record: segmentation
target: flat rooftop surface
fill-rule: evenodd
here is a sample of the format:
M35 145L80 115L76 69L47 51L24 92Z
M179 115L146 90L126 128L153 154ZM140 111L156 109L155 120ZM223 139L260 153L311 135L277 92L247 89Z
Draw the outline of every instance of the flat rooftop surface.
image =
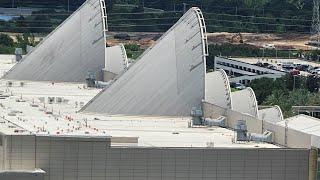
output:
M233 148L280 148L272 144L251 142L241 143L234 143L235 132L228 129L217 127L189 127L191 117L176 118L168 117L142 117L110 116L91 114L83 114L78 112L87 102L100 92L100 89L86 88L84 84L65 83L37 82L22 81L0 80L0 132L9 135L24 135L35 134L39 136L62 136L91 137L103 137L108 136L126 138L138 138L138 143L131 145L146 147L210 147Z
M319 119L309 116L301 114L287 119L283 121L277 123L277 124L282 126L285 127L285 122L288 121L288 128L289 128L303 132L309 134L315 135L320 137L320 119Z
M4 80L0 80L0 91L3 99L0 102L0 131L5 134L15 135L24 134L36 134L39 136L101 136L124 137L138 137L138 146L155 147L217 147L240 148L277 148L277 146L271 144L250 142L246 143L233 143L235 132L228 129L217 127L208 128L206 127L187 127L192 118L185 117L183 118L159 117L142 117L108 116L77 113L77 111L100 91L99 89L86 89L83 84L53 83L47 82L25 82L21 87L21 81L12 81L12 87L8 87L8 81Z
M15 65L15 55L8 55L0 54L0 78L10 69Z

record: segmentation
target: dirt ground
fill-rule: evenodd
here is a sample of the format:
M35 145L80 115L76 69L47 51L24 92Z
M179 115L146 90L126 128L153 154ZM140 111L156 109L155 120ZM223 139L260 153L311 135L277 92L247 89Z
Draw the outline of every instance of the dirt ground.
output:
M283 34L253 33L241 33L243 43L252 45L260 48L266 45L274 45L277 49L284 50L297 49L306 50L310 50L315 48L306 44L311 39L309 34L299 34L289 33ZM137 32L136 32L107 32L108 37L107 40L109 46L120 44L119 43L129 44L127 43L137 43L143 49L147 48L154 44L159 37L161 37L162 33ZM219 33L208 33L208 44L221 44L225 43L240 44L241 39L239 33L217 32ZM116 39L112 37L119 34L126 34L130 36L130 40L120 39ZM35 41L40 40L45 37L42 35L35 35ZM8 33L15 41L15 36L19 33Z
M309 50L315 47L310 46L305 44L310 40L310 35L306 34L275 34L259 33L261 34L253 33L241 33L242 39L243 39L243 43L252 45L260 48L266 45L274 45L277 49L284 50L292 50L294 49ZM140 45L144 49L154 44L157 39L163 34L159 33L128 33L131 38L130 40L108 39L108 43L111 45L119 43L136 43ZM221 32L217 33L208 33L208 44L221 44L225 43L240 44L240 37L238 33L230 33ZM110 32L109 35L112 36L118 33L114 32Z
M254 33L241 33L241 35L243 39L243 43L253 45L258 47L262 47L269 44L269 45L273 45L278 49L285 50L294 49L309 50L314 47L306 45L307 43L310 39L310 35L304 34L276 34L258 33L260 34ZM228 43L239 44L240 42L240 38L239 34L235 33L226 33L223 32L219 33L208 33L208 40L209 44L217 44Z

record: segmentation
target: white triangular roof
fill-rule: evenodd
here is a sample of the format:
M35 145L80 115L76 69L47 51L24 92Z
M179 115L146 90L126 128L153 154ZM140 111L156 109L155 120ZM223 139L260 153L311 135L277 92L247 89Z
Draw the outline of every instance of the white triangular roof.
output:
M201 11L197 8L192 8L167 32L158 40L154 46L148 49L134 65L133 65L124 73L108 88L103 91L87 104L81 111L88 112L105 114L132 115L142 115L179 116L189 116L193 107L200 107L204 97L206 62L207 49L205 31L205 25Z
M105 40L106 20L102 18L107 18L104 9L104 0L87 0L85 3L43 41L19 63L12 68L4 78L10 79L37 81L73 82L84 82L88 71L93 71L96 75L98 80L102 78L102 70L105 64Z

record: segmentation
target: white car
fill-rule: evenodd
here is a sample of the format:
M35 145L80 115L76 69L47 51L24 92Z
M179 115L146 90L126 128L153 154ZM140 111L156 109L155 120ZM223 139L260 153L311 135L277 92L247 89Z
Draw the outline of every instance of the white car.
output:
M262 48L269 49L275 49L275 45L273 44L266 44L262 46L264 47Z

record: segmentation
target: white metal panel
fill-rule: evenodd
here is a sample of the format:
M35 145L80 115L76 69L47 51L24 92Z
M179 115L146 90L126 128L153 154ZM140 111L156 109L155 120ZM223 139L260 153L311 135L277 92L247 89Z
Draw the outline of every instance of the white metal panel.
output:
M122 45L124 44L120 44L120 45L109 47L106 49L105 68L104 70L111 74L115 75L115 76L120 74L128 68L128 61L126 51L124 46ZM106 77L108 78L103 80L105 81L111 80L114 78L112 77Z
M320 148L320 136L315 135L311 135L311 146L314 147Z
M256 98L254 91L250 88L246 88L246 89L239 91L233 92L231 93L233 110L251 115L257 118L258 118L258 106Z
M201 106L201 101L204 99L205 57L207 53L206 44L205 27L201 12L198 8L192 8L166 33L161 37L155 45L147 50L135 64L131 66L128 71L120 76L119 79L97 96L82 109L83 112L93 112L105 114L147 115L185 116L189 116L192 107Z
M205 101L210 103L221 107L230 109L232 108L230 84L229 83L228 77L224 70L218 70L218 71L207 73L205 79L206 83L205 96Z
M84 82L88 71L94 72L100 81L102 78L102 69L104 68L105 58L105 44L103 16L102 9L100 5L100 0L88 0L75 12L61 25L54 31L20 62L11 69L5 77L5 78L10 79L40 81L73 82Z
M128 61L126 52L125 48L123 44L120 44L120 45L109 47L106 50L106 55L105 68L106 70L116 74L120 74L121 73L126 69L128 68Z

